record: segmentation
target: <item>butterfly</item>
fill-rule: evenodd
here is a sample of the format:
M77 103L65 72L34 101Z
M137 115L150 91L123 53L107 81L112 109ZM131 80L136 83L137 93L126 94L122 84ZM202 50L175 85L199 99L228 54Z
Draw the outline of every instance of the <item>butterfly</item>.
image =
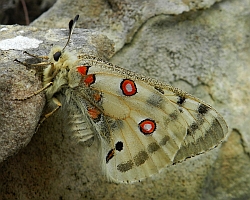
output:
M167 166L180 162L190 157L203 153L217 146L225 137L228 131L228 127L222 116L213 108L201 100L179 89L151 78L132 72L90 55L81 54L77 55L65 49L68 44L79 15L69 22L69 36L65 47L53 47L48 56L44 57L47 61L41 64L47 66L44 70L43 88L25 99L32 97L41 91L45 91L47 102L55 108L41 119L40 124L46 119L62 107L67 107L69 111L67 114L71 132L77 136L82 143L90 141L95 137L99 137L101 152L101 162L104 173L108 179L115 182L128 183L140 181L159 172Z

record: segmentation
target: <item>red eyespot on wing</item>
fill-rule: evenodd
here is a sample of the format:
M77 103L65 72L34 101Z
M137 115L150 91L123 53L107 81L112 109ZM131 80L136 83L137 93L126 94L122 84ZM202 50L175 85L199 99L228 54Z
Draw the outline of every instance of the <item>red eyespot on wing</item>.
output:
M89 70L90 66L79 66L78 68L77 66L77 71L84 77L83 80L86 85L89 86L95 82L95 75L93 74L89 74L88 76L88 68Z
M94 74L88 74L90 75L86 75L84 79L84 83L89 87L91 84L95 83L95 79L96 81L95 76Z
M148 119L144 119L146 120L141 121L139 124L140 131L145 135L152 134L156 129L156 124L154 120Z
M100 116L101 112L95 108L88 108L88 113L92 119L95 119L93 120L100 118Z
M79 66L78 68L77 66L77 70L81 75L85 76L86 74L87 76L88 70L90 66Z
M120 87L124 95L129 96L135 95L137 93L137 89L135 84L134 81L127 79L125 79L121 82Z
M112 159L115 153L115 150L113 149L111 149L108 153L106 157L106 163L110 162L108 161Z
M100 101L102 97L101 93L97 92L93 94L93 99L97 102L99 102Z

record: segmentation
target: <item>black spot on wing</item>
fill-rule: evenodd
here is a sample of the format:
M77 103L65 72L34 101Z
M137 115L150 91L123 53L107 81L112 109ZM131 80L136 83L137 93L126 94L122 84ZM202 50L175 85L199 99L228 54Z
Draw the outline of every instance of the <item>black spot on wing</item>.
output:
M149 144L147 148L147 149L149 153L153 153L157 151L157 150L161 148L160 147L156 142L152 142L154 143Z
M117 170L121 172L126 172L133 168L133 164L132 160L130 160L128 161L124 163L122 163L117 165Z
M169 123L173 121L177 120L178 116L178 111L176 110L173 111L175 112L170 113L168 116L164 117L164 123L167 127Z
M210 109L211 108L206 105L201 103L198 108L198 112L203 115L207 113Z
M159 145L161 146L166 145L167 141L171 140L170 139L170 137L166 135L160 140Z
M162 94L164 94L164 90L161 88L157 86L153 87L159 92Z
M145 164L145 162L149 157L148 153L145 151L141 151L135 156L134 157L134 161L136 166L139 166L143 164L144 162Z
M177 104L181 105L185 102L186 98L182 96L179 96L177 102Z
M213 139L217 140L218 141L222 140L224 138L223 129L221 126L221 125L217 119L216 118L214 119L213 120L210 127L207 131L207 134L213 134Z
M188 127L187 134L189 135L193 134L199 127L199 125L195 122L194 122Z
M118 141L115 146L115 149L119 151L122 151L123 149L123 142L119 141Z
M157 94L154 94L148 98L146 102L148 102L146 103L155 107L159 107L160 108L163 102L163 100L162 96Z
M176 109L173 113L169 114L170 117L172 121L177 119L178 117L178 113L177 115Z

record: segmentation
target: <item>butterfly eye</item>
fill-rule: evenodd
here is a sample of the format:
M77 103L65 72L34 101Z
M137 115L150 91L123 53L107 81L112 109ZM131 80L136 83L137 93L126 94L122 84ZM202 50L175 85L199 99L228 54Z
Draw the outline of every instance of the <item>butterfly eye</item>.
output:
M62 53L60 52L62 51L60 51L56 52L53 56L54 60L57 61L58 61Z

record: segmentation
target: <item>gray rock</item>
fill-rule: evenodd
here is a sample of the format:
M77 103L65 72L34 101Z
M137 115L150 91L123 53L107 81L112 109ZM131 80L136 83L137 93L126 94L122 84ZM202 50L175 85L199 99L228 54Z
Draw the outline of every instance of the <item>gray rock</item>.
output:
M204 9L209 7L214 4L217 0L208 0L202 1L198 0L190 1L182 1L178 0L174 1L168 0L159 0L153 1L147 0L143 1L133 0L127 0L123 1L115 0L101 1L103 0L87 1L76 0L73 4L71 1L61 0L56 2L52 8L32 23L33 25L43 27L59 27L57 28L65 27L68 21L68 19L77 14L81 14L81 20L77 26L82 28L93 29L101 31L116 43L115 49L118 50L123 47L125 43L129 42L133 39L134 35L148 19L160 15L178 15L184 12L187 12L199 9ZM62 12L62 9L67 9L67 12Z
M20 149L27 145L33 135L43 107L45 100L44 96L40 94L32 98L25 101L18 101L14 99L20 99L32 94L36 90L41 87L41 83L35 75L35 70L29 70L25 67L21 66L14 62L15 59L24 55L19 51L12 50L15 48L22 48L17 43L24 41L24 38L16 37L22 30L17 26L0 26L2 40L0 42L1 55L0 78L0 97L1 95L0 111L1 115L0 120L0 162L17 152ZM29 42L28 40L27 46L30 47ZM12 40L6 38L16 38ZM22 47L26 45L23 42Z

